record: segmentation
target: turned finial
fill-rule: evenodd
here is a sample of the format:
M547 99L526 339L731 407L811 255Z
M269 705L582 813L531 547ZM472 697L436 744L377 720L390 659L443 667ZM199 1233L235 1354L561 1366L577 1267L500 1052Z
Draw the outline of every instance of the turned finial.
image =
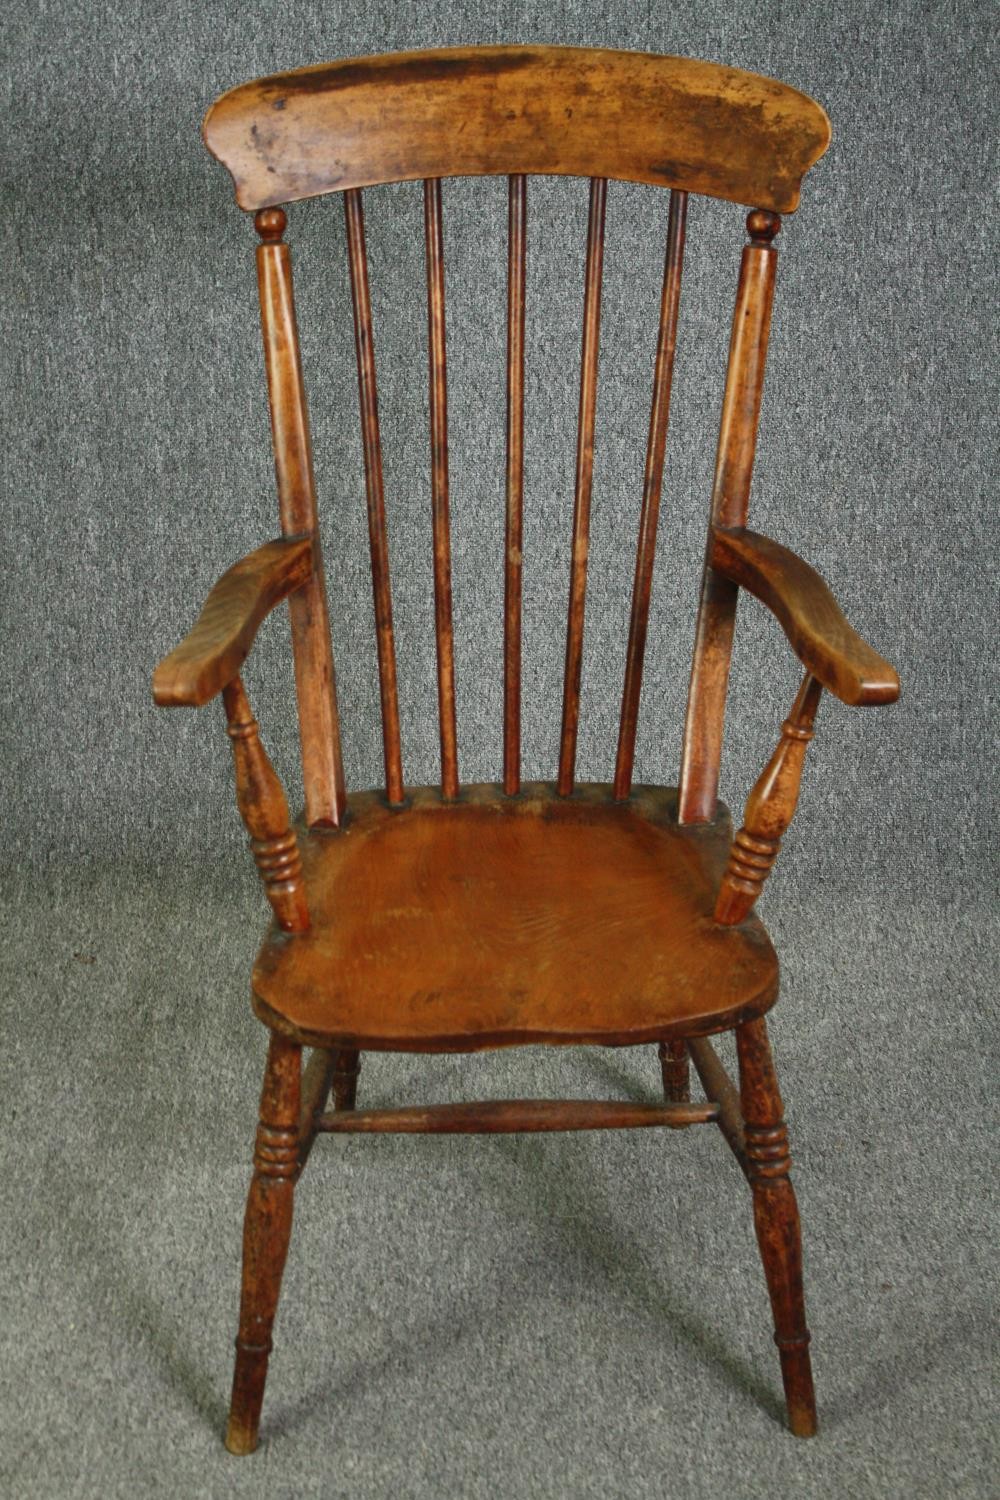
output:
M754 209L747 215L746 226L752 244L762 246L769 246L782 227L782 221L778 214L768 210Z
M265 243L276 243L281 240L287 225L287 216L281 207L270 207L259 210L254 216L254 225L257 233Z

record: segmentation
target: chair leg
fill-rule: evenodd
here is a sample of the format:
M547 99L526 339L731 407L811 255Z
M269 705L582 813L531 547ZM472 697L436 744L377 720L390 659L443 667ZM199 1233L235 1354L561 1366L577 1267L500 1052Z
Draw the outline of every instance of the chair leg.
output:
M736 1028L742 1107L745 1124L745 1141L753 1199L755 1227L772 1306L790 1428L796 1436L812 1436L818 1429L809 1351L810 1335L805 1321L800 1226L796 1197L789 1176L790 1160L783 1108L763 1017Z
M334 1051L334 1070L332 1076L335 1111L353 1110L355 1106L358 1076L360 1069L360 1054L357 1049L339 1048Z
M690 1102L689 1064L686 1043L682 1039L660 1042L658 1046L658 1054L661 1066L664 1096L668 1102Z
M294 1185L297 1176L301 1073L301 1046L274 1032L270 1040L262 1092L254 1158L254 1172L248 1196L244 1226L242 1288L236 1358L226 1446L233 1455L250 1454L256 1447L273 1327L292 1225Z

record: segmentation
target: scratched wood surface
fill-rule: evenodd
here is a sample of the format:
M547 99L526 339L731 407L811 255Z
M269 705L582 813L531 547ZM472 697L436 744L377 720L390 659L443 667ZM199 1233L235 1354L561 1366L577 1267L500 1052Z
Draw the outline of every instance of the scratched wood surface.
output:
M802 176L828 147L831 129L826 114L813 99L773 79L694 59L589 48L517 46L443 49L344 60L265 77L232 89L213 104L203 124L205 144L234 177L239 205L248 210L376 183L456 175L538 173L616 178L701 193L780 212L796 209Z
M436 788L414 791L408 808L394 812L377 793L353 794L344 830L302 838L303 863L313 926L292 942L272 930L257 958L253 986L258 1016L302 1041L385 1050L466 1050L516 1043L598 1041L623 1044L716 1030L768 1009L777 992L777 962L764 930L753 916L738 927L723 928L712 920L716 894L729 850L729 818L695 829L678 829L673 791L637 787L629 804L614 801L610 787L579 787L573 799L560 798L550 785L528 784L515 802L495 787L466 788L460 804L443 804Z
M851 704L891 703L900 689L894 670L850 629L821 578L786 548L746 530L782 215L797 208L802 177L828 146L830 123L816 102L780 82L706 62L608 50L528 46L449 49L353 59L259 79L222 95L205 117L205 143L234 178L239 206L256 214L258 277L283 542L263 547L220 580L188 638L157 670L154 695L161 704L202 703L221 690L235 762L237 801L275 918L253 968L253 1008L272 1030L245 1228L243 1289L228 1443L235 1454L254 1450L297 1177L318 1134L383 1131L460 1132L675 1126L716 1121L749 1181L793 1433L816 1431L795 1197L789 1179L788 1141L764 1017L778 994L778 961L753 908L795 809L804 756L822 686ZM461 787L457 750L450 556L444 176L508 175L503 786ZM575 781L585 614L607 182L629 180L672 190L614 787ZM679 790L631 785L676 342L687 201L694 192L748 205L724 394ZM544 172L590 179L574 517L558 782L521 784L525 361L529 176ZM305 395L283 202L343 192L356 345L385 761L385 789L346 795ZM394 500L384 490L362 188L424 179L434 597L441 749L440 787L406 788L399 716L388 543ZM356 1109L361 1050L452 1051L537 1043L657 1044L664 1102L516 1100ZM807 672L775 753L752 789L737 837L716 795L738 589L754 593L776 616ZM299 839L237 673L265 614L287 596L294 648L306 805ZM739 1093L706 1038L736 1028ZM690 1060L707 1093L707 1103L690 1102ZM301 1045L317 1048L302 1077Z
M194 626L174 650L158 664L153 677L154 702L161 707L202 706L218 694L238 674L264 618L282 600L305 583L313 573L312 542L276 540L262 546L230 568L212 589Z
M757 597L774 614L803 665L835 696L853 706L876 706L892 703L899 697L900 685L896 670L850 626L822 576L794 552L771 539L742 528L727 529L715 527L711 533L710 564L719 573Z

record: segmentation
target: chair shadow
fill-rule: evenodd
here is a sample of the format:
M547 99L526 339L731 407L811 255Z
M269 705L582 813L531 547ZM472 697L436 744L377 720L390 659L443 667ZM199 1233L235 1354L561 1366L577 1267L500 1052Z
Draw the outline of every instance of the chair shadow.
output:
M182 1319L171 1316L166 1305L141 1290L120 1271L120 1248L105 1230L102 1222L81 1206L99 1201L106 1179L88 1178L76 1164L71 1177L67 1172L65 1190L59 1195L67 1238L90 1263L90 1286L106 1296L108 1305L115 1309L115 1323L126 1323L133 1332L144 1335L143 1342L164 1384L180 1396L213 1433L223 1433L229 1408L214 1387L210 1375L185 1352ZM94 1306L103 1305L101 1296L93 1298ZM55 1178L59 1168L53 1167L50 1177Z
M775 1385L729 1349L709 1320L681 1302L662 1279L649 1274L636 1258L620 1221L597 1207L589 1194L587 1182L579 1173L579 1159L559 1136L544 1143L534 1142L530 1172L522 1172L519 1183L520 1203L529 1192L542 1222L556 1192L571 1207L573 1242L602 1281L615 1284L618 1294L633 1299L654 1328L658 1320L667 1322L676 1336L704 1364L715 1368L779 1424L784 1425L785 1410L775 1354ZM307 1412L314 1412L317 1399L332 1400L338 1391L352 1395L377 1385L387 1372L399 1366L401 1356L412 1357L419 1348L439 1358L443 1350L460 1344L467 1331L482 1326L479 1318L457 1319L449 1315L447 1322L437 1318L428 1319L416 1337L411 1325L404 1340L392 1341L376 1360L356 1359L350 1370L331 1373L290 1403L274 1403L268 1419L272 1433L293 1431ZM589 1068L615 1096L642 1101L660 1098L658 1063L647 1087L595 1048L586 1050ZM524 1145L501 1134L494 1138L495 1147L513 1164L524 1165ZM761 1271L759 1292L767 1310L766 1287ZM734 1190L739 1191L743 1180L734 1173ZM622 1277L622 1266L628 1266L628 1276Z

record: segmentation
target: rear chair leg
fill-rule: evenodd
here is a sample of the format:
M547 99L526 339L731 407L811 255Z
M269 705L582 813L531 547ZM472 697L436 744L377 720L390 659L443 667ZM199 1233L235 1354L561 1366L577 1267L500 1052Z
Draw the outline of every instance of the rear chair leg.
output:
M664 1096L667 1102L690 1102L689 1064L686 1044L683 1039L666 1041L661 1041L658 1046L658 1054L661 1066Z
M357 1049L339 1048L334 1050L334 1070L332 1076L335 1111L355 1109L357 1084L360 1067L360 1055Z
M782 1103L763 1017L736 1028L742 1110L745 1122L745 1146L753 1198L755 1227L771 1301L790 1426L796 1436L807 1437L817 1432L817 1420L809 1351L810 1336L805 1319L799 1213L789 1174L790 1160Z
M248 1196L244 1226L242 1288L237 1349L226 1446L233 1455L250 1454L256 1447L273 1325L291 1232L294 1186L298 1170L299 1122L301 1075L301 1047L275 1032L270 1041L264 1077L254 1157L254 1172Z

